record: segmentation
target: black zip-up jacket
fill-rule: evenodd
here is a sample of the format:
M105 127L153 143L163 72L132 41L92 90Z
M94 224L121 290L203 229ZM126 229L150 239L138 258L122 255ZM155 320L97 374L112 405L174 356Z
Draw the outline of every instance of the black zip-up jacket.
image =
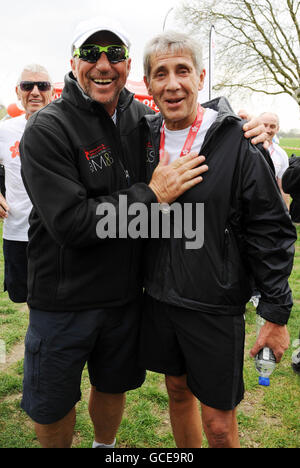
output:
M300 223L300 157L292 155L289 160L289 167L285 172L282 177L282 185L284 192L290 194L292 201L290 207L290 213L292 221L296 223Z
M283 202L274 176L262 153L245 138L242 128L243 123L232 111L229 104L225 98L220 98L203 105L218 111L218 117L207 133L200 154L205 156L209 169L202 182L181 196L176 202L193 204L193 228L197 227L196 218L196 203L204 203L204 243L202 248L187 250L186 242L191 240L185 236L184 225L182 238L176 238L171 227L171 239L149 240L147 252L147 265L145 273L145 288L150 295L163 302L205 313L228 315L244 314L246 304L251 296L251 278L254 277L255 283L262 296L258 311L266 319L275 323L286 324L292 307L292 297L288 281L293 266L294 248L296 233ZM161 120L161 115L145 116L148 180L158 162Z
M66 77L62 97L33 115L27 124L20 146L23 180L33 205L30 221L28 255L28 285L29 289L28 302L32 308L53 311L76 311L123 305L136 298L141 291L141 244L140 240L120 239L101 239L97 236L96 227L100 219L104 219L107 213L97 214L97 207L106 202L116 207L111 216L118 234L119 222L119 194L127 195L128 206L134 202L142 202L148 205L157 201L155 195L145 183L144 164L140 152L140 132L139 121L146 113L153 113L151 109L133 99L133 95L126 90L122 91L117 109L118 119L117 128L103 107L83 93L73 76L69 73Z

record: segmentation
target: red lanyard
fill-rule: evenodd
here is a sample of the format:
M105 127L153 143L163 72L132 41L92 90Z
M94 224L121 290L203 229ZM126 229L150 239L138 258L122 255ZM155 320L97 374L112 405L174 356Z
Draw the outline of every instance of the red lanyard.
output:
M271 157L275 151L274 145L272 144L271 143L269 150Z
M198 105L197 116L193 124L190 129L189 133L183 148L181 152L180 157L182 157L190 153L195 140L202 124L204 115L204 109L202 106ZM165 147L165 122L164 122L161 129L160 150L160 159L161 159L164 153Z

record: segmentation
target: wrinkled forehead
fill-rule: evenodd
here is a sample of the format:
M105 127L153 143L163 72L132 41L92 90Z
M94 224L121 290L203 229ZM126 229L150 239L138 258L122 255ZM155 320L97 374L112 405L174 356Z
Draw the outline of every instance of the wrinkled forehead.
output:
M158 61L175 59L185 61L191 62L191 60L195 66L195 59L193 54L191 50L187 48L183 48L182 46L178 45L172 45L168 46L168 47L157 49L150 55L150 61L151 65L158 62Z
M194 58L191 52L187 49L174 49L170 48L163 50L158 50L152 53L150 57L150 67L153 72L156 68L165 67L171 67L188 64L192 68L196 69Z
M276 116L272 114L266 114L262 116L262 121L266 124L278 126L278 120Z
M103 46L112 45L122 45L123 43L121 39L116 35L111 32L107 31L101 31L94 34L87 39L84 44L94 44Z

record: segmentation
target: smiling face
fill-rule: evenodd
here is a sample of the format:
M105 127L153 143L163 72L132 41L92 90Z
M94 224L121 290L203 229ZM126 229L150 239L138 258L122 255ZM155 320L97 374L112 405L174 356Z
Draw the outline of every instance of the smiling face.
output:
M278 119L276 115L271 113L265 113L261 115L261 119L265 127L268 136L268 140L271 144L274 137L278 132L279 130L279 126Z
M192 125L197 115L198 99L198 92L203 88L205 75L205 69L198 75L192 57L189 51L182 51L184 52L174 54L170 53L159 54L151 56L151 69L148 82L146 76L144 79L149 92L153 97L165 120L166 126L169 130L180 130L188 127Z
M100 57L96 63L90 63L82 60L76 57L71 60L72 71L80 86L86 94L94 100L102 104L110 115L114 114L119 98L120 94L126 83L130 71L131 59L126 60L115 64L110 63L105 52L102 52ZM104 46L121 44L120 39L112 33L104 32L92 35L86 42L86 44L92 44Z
M21 102L22 106L24 107L27 119L34 113L51 102L54 92L53 88L48 91L40 91L36 84L31 91L22 91L19 86L16 87L16 91L18 98ZM49 81L49 77L47 73L41 72L37 72L23 71L21 77L21 81L30 81L34 82L43 81Z

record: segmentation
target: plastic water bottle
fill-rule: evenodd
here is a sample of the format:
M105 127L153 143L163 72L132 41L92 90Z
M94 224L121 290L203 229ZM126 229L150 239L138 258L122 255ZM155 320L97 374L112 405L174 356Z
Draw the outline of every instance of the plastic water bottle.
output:
M258 353L255 358L255 367L259 375L259 385L266 386L270 386L270 380L269 378L276 366L276 359L273 352L270 348L266 347L262 349ZM257 338L261 328L264 324L265 320L257 314L257 322L256 320L257 328Z
M293 352L292 359L292 367L295 372L300 375L300 337L299 340L295 340L293 343L293 347L295 348L299 347Z

